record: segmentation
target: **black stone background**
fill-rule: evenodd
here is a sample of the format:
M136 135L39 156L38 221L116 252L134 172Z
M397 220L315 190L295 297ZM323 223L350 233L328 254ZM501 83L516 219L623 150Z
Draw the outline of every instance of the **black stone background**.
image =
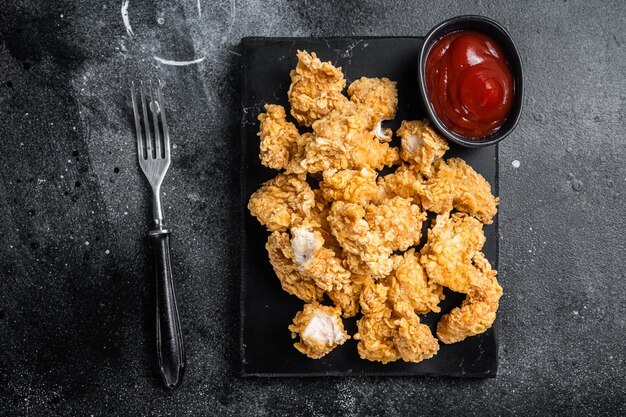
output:
M355 1L201 0L201 16L195 0L165 1L130 0L129 14L135 37L126 35L120 12L121 2L3 0L0 19L0 416L194 415L624 415L626 411L626 323L625 258L626 128L626 3L620 1L432 2L379 0ZM507 284L497 323L500 363L497 378L477 381L424 378L239 379L238 375L238 320L240 55L239 39L244 36L421 35L447 17L470 13L494 17L510 30L520 49L526 73L525 111L516 132L500 146L500 275ZM174 231L173 258L190 363L183 386L176 392L164 392L154 365L152 280L144 236L149 220L149 192L136 164L128 89L128 80L159 76L166 82L173 142L173 165L164 184L165 210ZM179 59L207 56L202 64L179 68L156 64L153 55Z

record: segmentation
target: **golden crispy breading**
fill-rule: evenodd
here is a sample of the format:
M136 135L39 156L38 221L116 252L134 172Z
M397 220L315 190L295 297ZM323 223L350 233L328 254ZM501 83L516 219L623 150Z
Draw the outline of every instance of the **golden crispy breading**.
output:
M396 134L401 137L401 148L400 155L401 159L411 164L414 169L429 174L434 161L442 157L449 147L445 139L432 129L427 120L418 120L414 121L402 121L401 125Z
M348 152L351 162L348 168L360 169L364 167L371 167L379 170L385 167L391 167L399 161L398 151L397 148L389 146L389 144L381 142L369 132L361 141L350 147Z
M398 360L400 356L393 339L395 327L392 318L388 317L380 317L364 315L357 323L358 331L354 337L358 342L357 349L360 357L365 360L382 362L384 364Z
M358 333L353 337L360 342L357 346L360 357L367 360L374 361L379 361L384 364L399 359L400 355L396 348L393 340L395 327L391 315L392 313L386 302L387 300L387 288L381 284L374 284L373 282L364 287L360 297L360 305L364 316L357 321Z
M383 236L373 230L365 219L366 211L361 205L354 203L346 203L342 201L335 201L327 218L332 232L344 251L356 256L367 266L367 270L358 270L362 274L370 273L375 278L384 277L391 271L392 263L390 256L393 251L383 240Z
M421 236L421 226L426 217L419 207L408 200L397 197L376 204L369 204L364 207L355 203L347 203L340 201L333 203L328 219L332 232L342 247L344 251L352 255L344 258L352 271L361 274L370 274L375 278L381 278L391 273L392 263L390 256L394 250L405 250L419 243Z
M300 337L300 341L294 344L295 348L302 353L313 359L318 359L326 355L336 347L346 342L350 337L346 332L340 317L341 310L338 308L320 305L318 302L304 305L303 310L297 313L289 329L292 333L292 338Z
M454 182L454 197L453 204L455 209L469 214L477 218L485 224L491 224L493 216L497 213L497 205L500 200L492 195L490 185L483 176L479 174L463 160L459 158L450 158L444 163L443 161L439 164L436 176L439 179L448 179Z
M342 253L342 258L344 259L344 263L353 274L362 275L372 275L372 269L364 262L359 254L355 254L348 252L344 250ZM383 272L387 270L387 265L390 269L392 266L392 262L387 263L386 258L380 258L385 261L384 267L384 271L376 274L375 278L382 278L386 276L389 272Z
M314 215L324 217L328 214L328 211L332 202L325 199L322 190L318 188L313 189L315 200L315 204L313 210Z
M394 329L393 342L403 361L417 363L434 356L439 351L439 344L437 340L433 335L430 329L427 325L420 323L419 318L410 305L403 303L398 303L395 308L399 317L393 321Z
M420 198L418 191L422 189L422 183L424 179L423 175L414 169L409 165L401 165L394 172L379 178L378 183L381 198L390 198L397 196L410 200L416 204L420 204Z
M398 150L387 143L380 142L368 126L369 121L366 108L362 105L349 102L341 109L333 111L326 116L313 123L313 138L306 144L305 158L302 163L307 169L309 173L314 173L329 170L358 169L365 167L378 169L395 164L399 159Z
M385 284L389 289L388 297L395 309L398 304L403 303L409 306L419 314L425 314L431 311L440 312L439 302L444 299L443 290L443 286L429 281L427 276L419 262L419 254L415 254L415 249L410 249L402 255L396 255L392 257L394 266L393 271L385 280Z
M490 265L482 253L478 251L473 259L474 264L478 271L478 275L471 285L468 295L461 305L442 317L438 323L437 334L440 340L447 344L459 342L468 337L482 333L491 327L495 320L500 298L502 294L502 290L496 278L497 271L491 269Z
M477 218L485 224L491 224L493 216L497 213L498 198L492 195L490 184L469 165L459 158L451 158L446 161L438 160L433 165L434 175L425 182L419 191L423 207L427 210L441 214L448 211L453 207L462 212L467 213Z
M299 297L305 301L319 300L323 291L342 290L344 286L351 286L350 272L343 267L342 261L332 249L324 247L324 240L320 232L307 226L291 228L291 239L287 233L274 232L270 237L266 246L271 262L284 290ZM311 283L315 288L311 289Z
M275 178L264 183L250 198L248 205L249 212L258 219L260 223L266 226L269 231L284 231L290 227L301 224L311 215L311 211L315 204L315 195L306 181L299 176L281 173Z
M276 231L269 236L266 246L269 256L270 261L279 280L284 291L297 297L306 302L320 301L323 296L323 290L318 287L313 280L301 271L299 267L294 261L294 256L290 240L289 234Z
M477 268L473 264L472 259L481 249L485 241L485 237L481 224L477 219L463 213L438 215L433 226L428 232L428 241L422 249L420 261L431 281L449 288L453 291L468 294L478 272Z
M320 189L325 200L330 202L339 200L347 202L359 203L363 205L378 199L380 194L380 190L376 182L377 174L373 169L365 167L360 170L344 170L335 172L325 171L323 176L324 180L320 182Z
M391 317L391 311L387 305L388 292L388 288L381 283L377 284L373 282L369 282L362 291L360 298L360 304L362 312L364 315L380 317Z
M439 179L433 178L420 183L413 183L419 199L424 210L440 214L448 213L453 210L454 192L454 182L447 179Z
M372 78L362 77L355 81L348 87L347 92L353 102L364 105L370 117L370 121L368 126L371 130L377 127L381 131L380 122L383 120L392 120L395 116L398 104L397 89L397 83L386 78ZM383 138L390 138L392 132L382 132Z
M324 240L321 233L308 226L296 227L291 229L292 238L290 242L292 251L284 251L287 257L293 254L292 260L299 268L302 274L313 280L318 287L325 291L337 290L341 290L344 285L350 285L350 272L343 267L342 261L332 249L324 247Z
M417 204L421 204L425 210L441 214L449 212L454 208L474 216L486 224L490 224L497 211L498 199L491 194L491 188L488 182L461 159L457 158L451 158L446 161L439 159L434 162L427 172L430 178L426 179L417 169L417 165L402 165L393 173L380 178L378 183L381 188L381 194L387 197L395 195L410 199Z
M288 172L301 174L307 171L299 164L303 158L306 144L306 137L300 135L296 127L293 123L286 121L285 109L279 105L266 104L265 107L266 112L259 115L260 127L259 135L261 140L260 143L260 152L259 156L262 164L270 168L277 169L284 169Z
M310 126L315 121L325 116L335 108L340 108L349 100L341 93L346 84L341 68L336 68L329 62L321 62L314 53L309 54L307 51L297 51L298 62L296 68L290 72L291 82L288 92L288 96L291 107L291 113L300 125Z
M322 225L325 223L327 224L326 220L332 201L325 200L322 190L318 188L312 190L314 194L315 204L311 211L311 217L317 224Z
M331 203L324 199L320 189L315 189L313 190L315 197L315 204L311 211L311 214L309 222L313 226L316 231L320 232L324 240L324 246L334 251L339 256L342 252L341 247L332 233L327 219L330 209Z
M350 286L350 271L344 268L340 258L338 258L333 250L322 246L309 261L302 265L303 272L312 278L318 287L325 291L342 290L344 286Z
M367 275L361 275L353 273L349 284L343 286L343 288L339 290L328 291L327 294L336 307L341 308L343 317L347 318L355 316L359 310L359 298L364 288L368 285L373 282L371 276Z
M422 223L426 218L426 214L422 212L419 206L411 203L411 201L400 197L396 197L383 201L379 204L368 204L365 208L365 219L372 230L379 234L384 245L388 246L392 251L399 250L404 251L410 247L418 244L421 238L421 233Z
M363 317L357 322L358 332L354 339L359 340L358 349L361 358L386 363L401 358L408 362L419 362L435 355L439 348L438 342L433 336L428 326L421 324L417 315L409 303L400 302L394 305L394 311L390 309L387 296L388 288L382 284L375 284L371 283L363 289L360 300Z
M350 284L342 286L344 287L340 290L328 291L327 294L335 306L336 307L341 309L343 318L349 318L355 316L358 312L358 302L359 292Z

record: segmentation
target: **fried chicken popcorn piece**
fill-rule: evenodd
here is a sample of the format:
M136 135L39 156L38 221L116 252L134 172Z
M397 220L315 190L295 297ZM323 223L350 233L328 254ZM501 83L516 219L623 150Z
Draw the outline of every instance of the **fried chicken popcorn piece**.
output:
M327 293L334 305L342 310L342 316L345 318L349 318L355 316L359 310L359 298L364 288L374 281L371 276L352 273L350 283L343 285L342 289L329 291Z
M293 320L293 324L288 327L292 334L292 338L300 337L300 341L296 342L293 346L300 352L313 359L318 359L326 355L336 347L346 342L350 337L346 332L340 317L341 309L334 307L324 306L316 302L304 305L303 310L297 313Z
M392 267L393 263L388 261L386 253L380 259L381 263L380 267L385 269L376 269L372 270L359 254L354 254L344 250L342 254L345 264L353 274L362 275L372 275L373 277L378 279L387 276Z
M265 107L266 112L259 115L260 126L260 130L258 134L260 138L260 152L259 156L262 164L270 168L279 170L284 168L287 172L298 173L304 173L305 171L300 164L304 156L304 152L306 144L306 137L300 135L296 127L293 123L287 121L284 106L268 104Z
M324 194L320 188L313 189L315 204L311 212L312 221L324 227L324 228L328 228L326 218L329 212L332 202L324 198Z
M323 297L324 291L316 285L312 278L306 275L294 261L294 257L289 234L283 232L275 231L269 237L266 246L270 262L279 280L284 291L297 297L306 302L320 301Z
M341 93L346 84L341 68L334 67L330 62L322 62L318 59L316 54L298 50L297 54L298 62L296 68L290 72L291 82L288 92L288 97L291 108L291 113L300 125L310 126L315 121L325 116L336 108L340 108L349 100Z
M393 339L395 326L392 319L389 317L364 316L357 322L358 333L354 337L358 341L357 348L360 357L365 360L376 361L386 364L398 360L400 356Z
M397 89L397 83L386 78L372 78L362 77L355 81L348 87L347 92L353 102L363 105L370 117L369 128L374 130L374 133L379 140L386 141L390 141L392 133L390 129L383 129L380 123L384 120L392 120L395 116L398 104Z
M388 289L384 284L371 282L363 289L359 300L362 311L363 314L368 316L385 317L391 317L391 311L387 305Z
M369 223L371 228L379 234L383 243L393 251L397 250L404 251L410 247L419 244L421 237L422 222L426 219L426 213L421 211L420 207L414 204L410 200L400 197L394 197L394 198L382 201L380 204L367 204L366 209L365 220Z
M437 340L433 335L430 329L427 325L420 323L419 318L410 305L403 303L399 303L394 306L394 311L400 316L394 322L394 328L393 341L400 356L404 361L409 362L417 363L433 357L439 351L439 344Z
M314 231L306 227L297 227L291 229L292 236L291 245L294 261L300 268L303 274L312 279L318 287L325 291L340 290L345 286L350 285L350 272L343 267L341 259L337 257L335 252L331 249L324 247L324 239L319 231Z
M478 272L472 261L473 257L481 250L485 242L485 236L480 221L464 213L438 215L433 226L428 232L428 241L421 251L420 262L424 268L430 280L435 283L446 287L456 292L468 294Z
M358 169L365 167L370 167L374 169L381 169L386 166L391 166L399 160L398 150L378 140L369 126L369 118L367 110L364 106L349 102L340 110L334 110L325 117L313 122L313 138L306 144L305 157L302 163L307 169L309 173L314 173L329 170Z
M350 272L343 267L341 260L332 249L324 247L324 239L319 231L315 231L308 226L291 228L291 238L288 233L275 232L271 234L266 247L269 254L270 261L281 283L282 288L287 292L296 296L307 302L321 299L324 291L342 290L344 286L351 286Z
M333 203L328 219L332 232L344 251L351 255L346 256L346 261L352 271L362 274L370 274L375 278L382 278L389 274L392 268L391 253L396 250L405 250L419 243L421 236L421 226L426 217L419 207L408 200L399 197L395 197L378 205L369 204L364 207L355 203L347 203L340 201Z
M360 204L336 201L331 207L330 213L327 218L333 234L345 252L354 255L367 266L365 270L358 270L362 275L370 272L373 277L377 278L386 276L391 271L392 263L390 256L393 251L390 247L386 246L381 235L372 230L365 218L366 210Z
M362 77L355 81L348 87L347 92L350 97L351 101L367 106L377 118L376 122L383 120L390 120L394 118L396 113L398 104L397 89L397 83L386 78L372 78Z
M360 303L363 314L363 317L357 321L358 332L353 337L359 341L357 347L360 358L372 361L378 361L384 364L398 360L400 356L393 339L395 330L394 321L391 317L392 310L386 305L387 289L384 285L371 283L364 288L360 298Z
M474 257L473 261L479 273L477 278L471 285L467 296L461 305L442 317L437 325L437 335L442 342L448 344L459 342L468 337L482 333L491 327L496 318L496 312L498 308L502 290L496 278L497 271L491 269L490 265L482 253L478 252Z
M419 314L425 314L432 311L436 312L440 312L439 302L444 299L443 290L442 286L433 282L430 282L419 261L419 254L415 254L415 249L410 249L402 255L395 255L392 257L393 263L393 272L386 278L385 283L389 290L388 295L389 300L394 306L402 304L406 305Z
M313 190L315 197L315 204L311 211L311 214L309 222L316 227L313 228L320 233L324 239L324 246L334 251L339 256L342 252L341 247L332 233L327 219L332 202L327 201L322 195L322 191L318 188Z
M454 182L447 179L441 179L433 178L420 183L414 183L413 186L416 190L417 195L424 210L439 214L443 214L448 213L453 210L454 206L453 205L455 193L454 186Z
M323 181L319 184L322 195L325 200L330 202L339 200L347 202L359 203L363 205L378 199L380 194L380 190L376 182L377 174L373 169L367 167L360 170L344 170L335 172L329 171L325 171L323 177Z
M418 362L432 357L438 352L439 344L432 334L429 327L421 323L416 313L409 304L402 302L394 304L393 311L388 304L388 289L385 285L371 283L363 290L360 300L363 316L357 323L358 331L354 338L359 341L357 347L361 358L373 361L379 361L384 364L401 358L408 362Z
M424 183L419 193L425 209L441 214L454 208L477 218L485 224L491 224L493 218L497 212L498 198L493 196L490 184L461 158L451 158L446 161L438 160L433 164L434 176Z
M483 176L479 174L463 160L459 158L450 158L444 164L443 160L438 166L437 175L437 179L451 179L454 183L454 195L453 204L455 209L469 214L477 218L485 224L491 224L493 218L497 212L497 206L500 200L492 195L490 185Z
M432 163L436 160L441 158L449 148L447 141L437 133L430 126L427 120L418 120L414 121L402 121L401 125L396 134L401 137L401 145L400 158L411 165L417 170L427 174L430 173Z
M306 226L296 227L291 229L291 234L292 236L290 242L293 253L293 259L295 263L302 267L310 262L316 256L318 251L323 247L324 240L319 232L316 233Z
M378 179L379 192L383 198L390 198L397 196L410 200L415 204L421 204L419 192L422 190L422 183L424 179L423 175L415 170L409 165L401 165L394 172Z
M341 290L328 291L327 293L334 305L342 311L342 317L347 318L354 317L358 312L358 298L360 294L352 285L349 284L344 286Z
M284 231L290 227L301 224L311 215L311 211L315 204L315 195L306 181L297 175L281 173L276 177L264 183L250 198L248 205L249 212L258 219L260 223L266 226L269 231Z

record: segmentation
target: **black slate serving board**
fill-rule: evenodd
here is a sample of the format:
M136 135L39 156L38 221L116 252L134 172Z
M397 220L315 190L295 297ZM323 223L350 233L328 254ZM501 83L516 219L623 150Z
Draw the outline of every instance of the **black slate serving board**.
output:
M425 114L417 89L416 71L417 53L422 43L421 37L363 38L243 38L242 149L241 185L242 199L241 319L241 371L243 376L335 376L428 375L466 377L495 377L497 369L497 344L493 328L483 334L453 345L441 345L440 351L434 358L415 364L399 361L385 365L359 359L354 338L319 360L309 359L296 350L287 328L297 311L302 308L303 302L282 290L270 264L264 247L268 233L245 208L250 195L265 181L275 176L277 172L264 167L259 163L258 114L262 112L264 103L282 104L288 109L287 92L290 83L289 72L296 64L296 50L303 49L316 52L321 61L329 60L342 68L348 83L362 76L375 77L387 77L398 82L399 109L395 120L385 124L395 130L402 120L424 118ZM453 146L446 156L460 156L489 181L497 195L498 152L496 146L472 150ZM493 265L497 269L498 244L497 216L492 225L485 227L486 241L484 252ZM462 295L447 291L440 315L432 313L421 318L434 330L439 317L461 303ZM350 335L356 332L356 318L343 320Z

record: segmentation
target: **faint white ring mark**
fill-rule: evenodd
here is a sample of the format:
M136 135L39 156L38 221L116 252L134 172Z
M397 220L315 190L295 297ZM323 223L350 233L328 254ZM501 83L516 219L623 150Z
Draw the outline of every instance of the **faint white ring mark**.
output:
M135 35L129 21L128 11L129 1L130 0L125 0L122 2L121 9L121 13L124 25L126 29L127 34L131 37Z
M187 61L182 61L170 60L162 58L157 56L153 56L154 59L159 62L166 65L179 66L185 66L190 65L197 64L205 60L207 58L205 57L201 57L193 60Z

